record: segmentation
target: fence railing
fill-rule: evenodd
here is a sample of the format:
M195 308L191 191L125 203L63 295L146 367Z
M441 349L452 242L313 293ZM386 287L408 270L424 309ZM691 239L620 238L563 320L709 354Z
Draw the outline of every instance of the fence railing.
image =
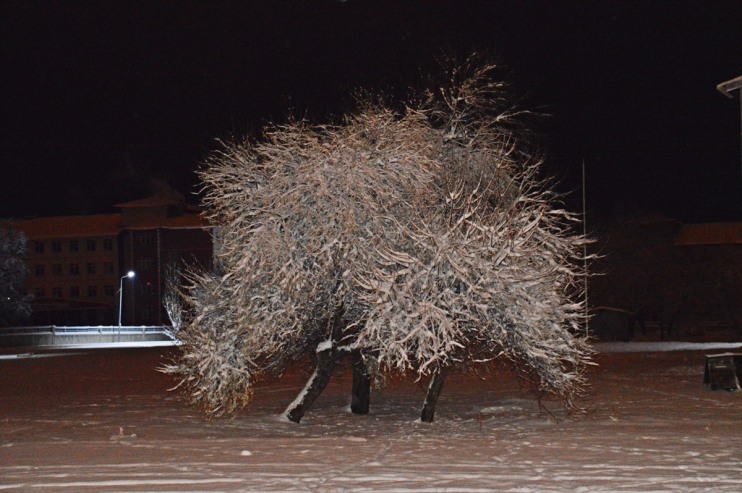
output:
M172 339L177 339L171 327L167 326L70 326L45 325L43 326L4 327L0 327L0 337L5 336L42 335L48 334L57 335L113 334L165 334Z
M46 325L42 326L8 327L0 328L0 353L5 353L23 348L48 348L141 347L168 346L179 345L180 341L170 326L68 326Z

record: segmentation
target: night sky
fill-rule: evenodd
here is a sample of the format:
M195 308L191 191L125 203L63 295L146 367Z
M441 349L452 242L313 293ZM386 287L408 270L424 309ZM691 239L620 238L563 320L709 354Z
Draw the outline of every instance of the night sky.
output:
M441 52L463 57L476 50L489 54L507 68L504 73L519 104L551 116L535 123L546 157L545 172L558 178L560 191L571 192L567 206L580 210L580 165L586 165L588 213L605 218L657 213L684 221L742 221L739 99L729 100L716 91L716 84L742 75L742 1L479 1L322 1L246 2L212 1L43 2L2 0L0 6L0 218L110 212L114 203L140 198L166 183L196 200L196 168L216 146L215 139L256 134L266 121L283 121L290 113L322 123L353 107L353 93L360 88L401 98L424 76L434 74Z

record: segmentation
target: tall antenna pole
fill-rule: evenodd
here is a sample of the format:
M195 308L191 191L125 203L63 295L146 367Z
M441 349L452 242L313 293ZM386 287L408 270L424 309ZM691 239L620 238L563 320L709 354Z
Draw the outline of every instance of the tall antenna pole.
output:
M589 335L589 316L588 293L588 275L587 242L583 242L584 279L585 287L584 286L585 306L585 327L586 335ZM583 215L582 213L583 221L582 220L583 227L583 238L587 238L586 204L586 177L585 162L583 158L582 163L582 203Z

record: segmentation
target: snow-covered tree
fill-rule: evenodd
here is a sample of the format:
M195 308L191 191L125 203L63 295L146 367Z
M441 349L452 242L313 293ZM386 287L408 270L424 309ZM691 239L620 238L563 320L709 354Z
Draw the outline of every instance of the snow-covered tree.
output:
M11 224L4 222L0 226L0 325L9 325L22 322L30 316L31 311L30 298L22 289L28 275L28 270L24 260L27 254L27 239L22 233L12 228Z
M373 372L399 371L432 379L421 419L431 421L447 369L502 359L512 364L538 391L557 396L569 405L584 384L583 370L591 355L581 331L583 270L580 254L586 239L573 231L574 217L558 207L557 198L537 176L539 161L523 138L518 115L508 104L503 85L494 78L495 66L454 69L450 82L399 113L371 103L336 126L310 126L302 122L272 127L262 140L228 144L210 159L201 175L205 189L204 206L210 221L218 227L215 272L191 272L185 294L186 314L181 336L185 344L181 358L165 370L180 375L193 401L214 414L229 413L249 403L254 382L267 372L281 373L292 360L314 354L318 367L303 391L285 412L288 419L298 422L329 379L336 361L345 354L354 356L354 413L368 411L368 384Z
M177 333L181 328L183 324L183 317L184 313L182 295L180 292L181 276L181 264L174 262L167 264L164 269L163 279L164 289L162 299L162 303L171 324L172 329Z

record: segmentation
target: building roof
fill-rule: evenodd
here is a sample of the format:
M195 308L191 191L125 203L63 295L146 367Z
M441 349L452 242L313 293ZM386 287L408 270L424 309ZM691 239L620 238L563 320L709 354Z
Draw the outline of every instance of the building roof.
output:
M681 230L676 238L675 243L682 246L707 245L742 244L742 223L707 223L703 224L691 224L682 226Z
M122 209L131 208L145 208L158 207L172 205L179 205L184 203L183 199L178 199L173 197L157 196L153 196L142 199L116 204L114 207Z
M25 234L30 240L37 239L112 236L116 236L121 228L121 214L102 214L100 215L69 216L49 217L21 220L14 223L14 227Z
M162 228L167 229L200 229L209 228L210 224L202 216L194 214L183 214L183 215L165 218L159 218L155 217L150 219L147 218L141 219L132 225L122 226L121 229L128 230L141 230Z

